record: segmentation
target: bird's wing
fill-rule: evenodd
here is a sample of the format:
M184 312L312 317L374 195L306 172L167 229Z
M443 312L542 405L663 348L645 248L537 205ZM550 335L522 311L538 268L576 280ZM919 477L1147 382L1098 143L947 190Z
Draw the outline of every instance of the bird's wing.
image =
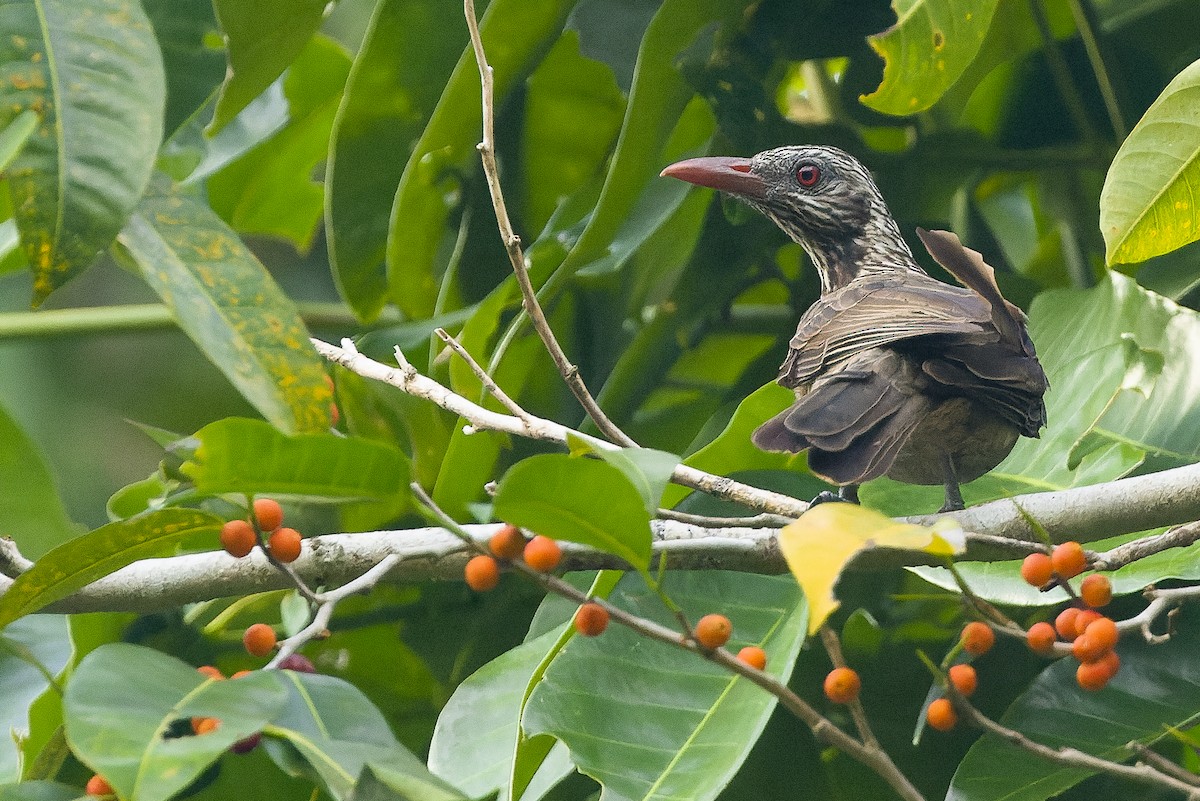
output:
M905 339L935 335L969 336L983 343L997 339L998 335L991 325L992 314L989 304L976 292L952 286L920 274L907 274L894 277L874 277L856 281L837 291L821 298L801 317L787 357L780 369L779 384L793 388L806 384L823 371L863 351Z

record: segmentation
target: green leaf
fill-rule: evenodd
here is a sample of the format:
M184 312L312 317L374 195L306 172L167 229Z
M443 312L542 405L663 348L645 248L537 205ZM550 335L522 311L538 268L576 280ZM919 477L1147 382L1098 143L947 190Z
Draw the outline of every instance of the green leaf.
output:
M146 281L172 310L181 328L260 413L280 429L289 432L323 431L329 427L331 392L326 382L323 364L311 345L296 307L237 236L204 203L172 186L165 177L158 176L118 241L137 265Z
M269 86L299 54L320 25L327 3L323 0L213 0L217 16L227 42L229 70L218 99L213 120L207 132L211 136L217 132Z
M216 533L225 520L209 513L191 509L169 508L103 526L53 549L17 578L7 592L0 596L0 628L55 601L66 597L92 582L140 559L162 555L183 540L201 534Z
M741 402L725 429L710 443L684 459L683 464L699 469L724 475L746 470L785 469L800 469L807 463L803 456L762 451L753 445L751 438L753 431L768 419L783 410L794 401L794 393L772 381L752 393ZM662 502L666 507L673 507L690 494L692 490L672 485L667 490Z
M495 514L501 519L549 537L584 544L615 555L642 571L648 568L651 550L650 519L638 490L620 470L604 462L558 454L532 456L514 465L501 480L494 497Z
M72 649L64 616L40 615L13 622L0 635L0 696L6 700L0 707L0 731L10 732L23 737L28 735L31 726L30 708L34 701L48 689L51 678L61 673L71 659ZM0 744L0 785L20 780L19 762L20 752L14 737L6 737Z
M1100 225L1106 245L1106 259L1109 264L1141 261L1173 250L1200 238L1200 152L1200 121L1194 112L1200 99L1200 59L1181 71L1160 94L1122 144L1109 168L1100 200Z
M36 130L38 123L38 115L31 110L26 109L0 129L0 172L6 169L11 162L20 152L25 143Z
M885 62L882 81L874 92L861 97L863 103L876 111L899 116L908 115L929 109L956 82L976 57L985 39L999 0L893 0L892 6L897 15L897 25L880 34L869 37L868 41Z
M591 447L589 442L568 433L568 441L572 455L586 454L595 456L620 470L640 494L648 514L652 517L656 516L663 494L680 459L677 455L648 448L622 448L614 450Z
M382 442L330 434L284 435L265 422L243 418L227 418L204 426L194 436L200 444L180 469L203 494L235 493L301 497L307 499L365 499L388 500L405 495L408 484L408 463L399 449Z
M566 744L577 767L603 785L606 799L685 798L695 801L715 798L730 780L758 738L776 704L775 697L698 656L614 625L598 638L575 637L550 666L529 701L523 723L528 732L551 734ZM734 639L727 647L735 652L747 643L762 646L768 654L767 670L786 684L805 636L807 610L792 579L710 571L670 572L664 588L693 617L718 608L733 621ZM675 627L672 615L637 576L628 575L610 600L635 614Z
M0 405L0 488L20 488L20 491L4 490L4 502L0 504L0 531L13 536L21 550L28 558L36 559L54 547L69 540L80 533L81 528L71 521L57 491L54 479L43 455L35 444Z
M8 169L9 187L26 256L35 273L33 302L36 307L55 289L87 267L119 232L147 185L162 133L162 116L165 92L162 60L152 29L138 0L13 0L0 7L0 127L5 129L16 116L32 110L42 121Z
M136 801L166 801L188 785L237 741L258 732L279 713L288 697L276 671L258 671L237 680L210 680L178 659L144 647L121 643L102 646L84 658L72 676L63 699L66 733L73 752L82 762L107 779L121 797ZM221 720L217 729L200 736L173 736L172 725L177 721L189 722L192 717L213 717Z
M333 128L326 179L326 226L331 267L341 295L362 319L374 319L386 303L385 254L392 204L409 155L436 104L467 39L461 8L456 3L430 3L425 0L383 0L377 3L366 36L354 62Z
M327 157L329 137L350 65L349 58L341 45L319 34L311 40L288 69L282 84L288 107L288 123L207 180L208 198L213 209L239 233L275 236L289 240L303 253L310 248L323 212L324 194L322 184L313 177Z
M268 752L281 768L294 775L301 766L294 761L297 754L336 800L344 799L354 788L355 780L367 766L388 786L424 801L458 801L463 798L460 792L428 771L423 763L397 741L382 714L354 685L332 676L283 671L288 691L288 702L267 732L286 741L296 752L291 754L277 747L278 743L268 743Z
M1096 693L1080 690L1075 681L1076 661L1064 658L1043 671L1003 715L1000 722L1052 747L1070 747L1108 760L1125 761L1134 755L1125 745L1161 738L1165 727L1192 725L1200 709L1200 643L1194 626L1177 632L1166 644L1148 645L1138 637L1129 637L1118 646L1122 669L1106 688ZM946 798L951 801L985 798L1003 798L1007 801L1040 801L1057 795L1094 772L1031 758L1028 752L987 733L974 744L958 767Z
M422 135L407 161L392 207L387 246L388 285L392 301L409 317L425 317L432 314L439 286L434 274L435 258L449 215L457 204L459 185L453 173L470 174L478 168L475 145L479 139L482 115L478 71L469 47L461 56ZM556 35L574 1L565 0L531 3L524 0L491 0L481 22L481 35L494 75L496 108L501 107L516 81L531 70L547 38Z
M0 786L0 801L77 801L80 792L78 787L47 781L28 781L17 784Z
M141 0L153 27L162 52L166 76L167 97L165 115L165 130L169 137L194 114L211 120L211 110L202 108L215 102L214 93L226 77L226 57L224 49L213 45L220 34L212 2L180 2L176 0Z

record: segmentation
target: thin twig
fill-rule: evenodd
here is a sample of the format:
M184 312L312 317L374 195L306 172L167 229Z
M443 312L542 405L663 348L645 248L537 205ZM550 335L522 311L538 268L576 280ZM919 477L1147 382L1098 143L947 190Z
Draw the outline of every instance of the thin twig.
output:
M473 373L480 381L485 389L512 414L520 419L528 425L531 421L531 415L507 395L497 383L456 339L440 327L435 329L434 333L469 366Z
M1147 745L1133 740L1125 746L1136 754L1139 760L1149 764L1161 772L1174 777L1184 782L1194 786L1200 787L1200 776L1189 771L1173 761L1156 752Z
M733 526L755 528L777 528L790 524L794 519L783 515L764 513L747 517L726 517L699 515L681 512L674 509L659 508L656 513L658 518L671 520L692 525L708 527L724 527Z
M25 557L21 554L15 541L9 536L0 537L0 575L15 578L33 567L34 562Z
M848 705L850 712L860 736L863 742L871 748L882 748L870 726L864 707L859 698L855 697ZM848 667L843 654L838 636L834 630L828 625L822 625L819 631L822 642L834 666L840 668Z
M648 619L639 617L600 598L594 598L557 577L538 572L517 559L510 566L533 581L547 591L581 604L588 602L596 603L605 608L611 619L646 637L693 652L751 681L777 698L781 704L809 727L818 740L839 749L876 772L903 798L923 801L923 797L882 749L858 741L840 729L773 676L748 665L724 648L709 649L683 634ZM478 543L438 506L415 481L412 488L419 501L428 508L447 529L457 534L473 547L478 547Z
M607 417L585 385L577 367L571 363L557 340L539 303L527 269L520 238L516 235L509 217L500 183L494 144L494 72L486 59L473 0L464 0L464 9L470 37L481 79L482 111L482 140L477 147L493 203L500 235L522 293L524 308L562 377L576 398L604 435L613 442L625 447L637 447L637 443Z
M1101 46L1095 30L1094 14L1085 4L1084 0L1068 0L1072 13L1099 88L1115 136L1118 142L1123 141L1129 132L1118 102L1114 85L1101 50Z
M1054 35L1043 6L1044 0L1029 0L1029 7L1041 37L1046 61L1057 89L1077 130L1086 141L1093 143L1098 140L1098 135L1092 123L1078 89L1071 74L1070 68Z
M1140 538L1097 554L1091 565L1092 569L1107 571L1115 570L1152 554L1173 548L1190 546L1200 539L1200 520L1172 528L1162 534Z

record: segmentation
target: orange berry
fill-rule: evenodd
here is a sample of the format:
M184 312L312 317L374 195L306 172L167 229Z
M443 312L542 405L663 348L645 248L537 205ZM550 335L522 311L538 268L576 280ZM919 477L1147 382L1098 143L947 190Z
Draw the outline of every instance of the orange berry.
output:
M1051 581L1054 570L1050 556L1043 553L1031 553L1023 560L1020 572L1022 577L1027 583L1036 588L1041 588Z
M192 717L191 722L192 730L195 735L203 735L216 730L220 725L220 720L212 717Z
M231 679L238 679L251 674L255 671L242 669L232 674Z
M948 671L949 680L960 694L969 697L975 692L978 682L976 670L970 665L965 663L951 666Z
M114 790L105 778L98 774L94 774L88 781L85 788L85 792L89 795L99 796L114 795Z
M492 557L485 555L478 555L469 560L464 569L464 577L467 584L471 589L477 592L485 592L495 588L499 582L500 575L498 563Z
M231 555L237 558L242 558L249 554L257 543L257 537L250 523L241 519L227 521L222 527L219 536L222 547Z
M826 697L835 703L847 704L857 699L861 688L861 679L853 669L846 667L838 667L829 672L825 678L823 687Z
M930 703L926 711L926 718L929 725L940 731L948 731L954 728L958 721L957 715L950 701L945 698L939 698Z
M579 607L574 618L574 624L578 633L584 636L594 637L604 632L609 622L609 613L604 607L594 602L586 602Z
M1115 676L1119 669L1120 661L1115 652L1109 650L1101 659L1091 662L1085 662L1080 664L1076 672L1077 683L1083 690L1094 691L1102 689Z
M1059 544L1055 547L1051 555L1051 559L1054 572L1058 573L1062 578L1069 579L1079 575L1086 567L1087 560L1082 548L1078 542L1070 541Z
M726 616L714 613L706 615L699 619L693 632L695 640L704 647L714 649L723 646L729 639L732 633L732 624Z
M1107 576L1099 574L1093 574L1084 578L1081 584L1079 593L1082 600L1090 607L1097 608L1105 606L1112 600L1113 592L1111 583Z
M992 629L985 623L974 621L965 625L962 631L961 639L964 650L973 655L979 656L990 650L995 641L995 635Z
M757 646L746 646L741 649L736 656L738 660L760 671L765 669L767 658L765 650Z
M1084 635L1090 639L1100 647L1110 651L1116 645L1119 639L1119 629L1114 621L1106 617L1101 617L1087 625Z
M1078 636L1072 644L1072 654L1079 662L1092 662L1096 661L1111 649L1103 647L1098 644L1085 634Z
M1052 654L1057 635L1054 627L1049 622L1039 622L1030 627L1026 637L1028 647L1033 651L1040 654Z
M1077 637L1083 635L1089 625L1103 616L1100 613L1090 609L1080 610L1079 614L1075 617L1075 633Z
M281 527L274 530L268 538L268 547L272 556L283 563L290 563L295 561L300 555L302 548L302 537L294 528Z
M523 553L526 564L535 570L541 572L549 572L559 565L562 555L561 548L556 541L544 536L537 535L525 545Z
M512 560L521 556L526 545L526 540L520 529L510 524L505 524L490 538L488 543L490 551L499 559Z
M253 510L260 530L264 532L272 532L282 524L283 516L283 510L279 503L273 499L267 498L256 498L253 503Z
M277 643L276 635L271 626L263 623L256 623L247 628L243 636L243 643L246 651L253 656L260 657L265 656L273 650Z
M1055 618L1055 628L1061 638L1065 641L1070 642L1074 640L1077 636L1075 625L1076 620L1081 610L1075 607L1067 607Z
M213 666L209 665L197 666L197 672L198 672L207 678L215 680L221 680L225 678L224 674L220 670Z

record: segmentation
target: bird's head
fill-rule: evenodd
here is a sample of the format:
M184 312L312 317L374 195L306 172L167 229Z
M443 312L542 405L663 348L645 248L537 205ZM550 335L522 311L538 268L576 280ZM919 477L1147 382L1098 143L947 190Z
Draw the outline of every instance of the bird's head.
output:
M790 237L806 249L822 276L822 283L826 290L843 284L878 265L906 269L917 269L881 194L866 168L850 154L830 146L800 145L764 151L750 158L712 157L689 159L668 166L661 175L720 190L744 201L774 221Z

